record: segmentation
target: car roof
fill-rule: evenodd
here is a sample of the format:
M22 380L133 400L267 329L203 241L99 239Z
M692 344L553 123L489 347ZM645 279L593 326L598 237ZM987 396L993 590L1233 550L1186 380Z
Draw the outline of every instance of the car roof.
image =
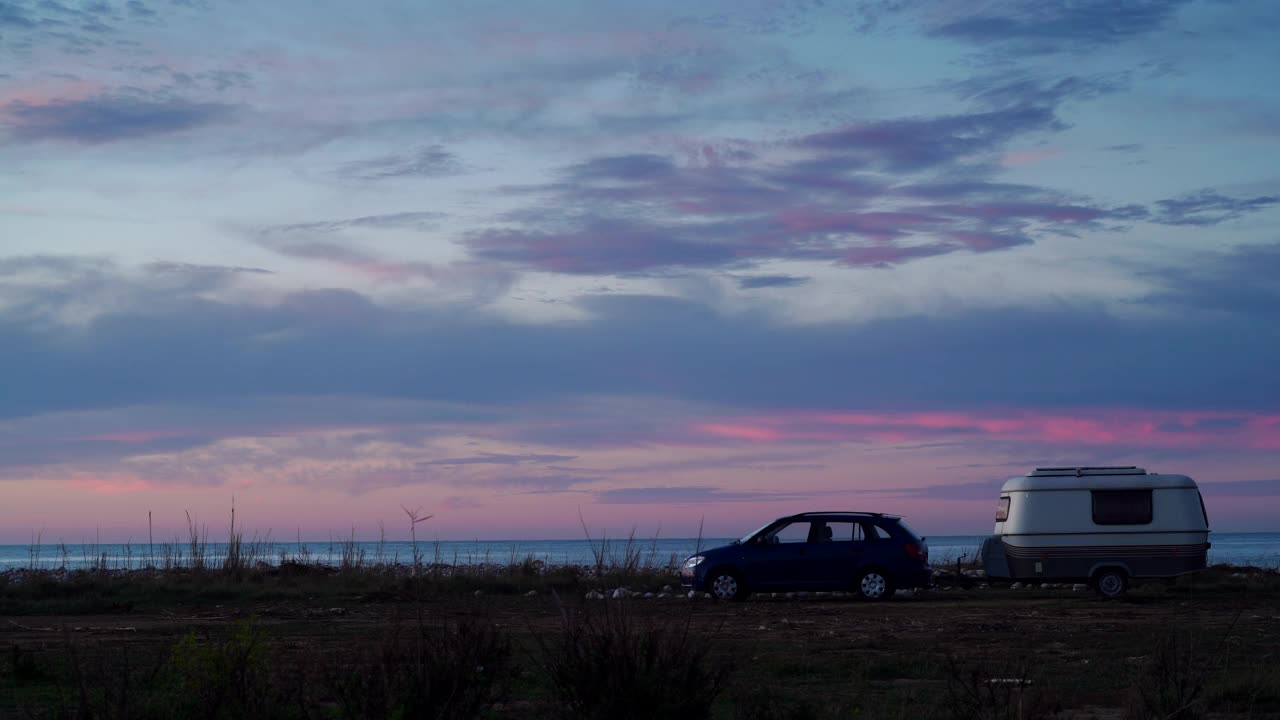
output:
M846 517L869 518L876 518L894 520L900 519L900 516L874 512L856 511L813 511L794 514L781 519L813 517L817 518L822 517Z

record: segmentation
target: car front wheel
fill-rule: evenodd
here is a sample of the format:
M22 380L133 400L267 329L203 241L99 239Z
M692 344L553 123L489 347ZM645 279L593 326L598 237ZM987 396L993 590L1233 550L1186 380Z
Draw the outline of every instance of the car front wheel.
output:
M748 593L740 575L731 570L718 570L709 575L708 586L710 592L716 599L726 601L735 601L745 599Z
M860 599L873 601L885 600L893 596L894 590L893 584L889 576L879 569L874 569L863 572L856 581L855 591Z

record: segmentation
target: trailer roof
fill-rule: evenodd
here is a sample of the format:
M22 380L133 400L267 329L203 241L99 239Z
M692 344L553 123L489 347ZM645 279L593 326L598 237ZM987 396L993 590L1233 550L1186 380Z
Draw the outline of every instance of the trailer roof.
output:
M1125 473L1121 474L1092 474L1035 475L1011 478L1004 483L1001 492L1071 490L1182 488L1197 488L1195 481L1184 475L1150 473L1144 474Z

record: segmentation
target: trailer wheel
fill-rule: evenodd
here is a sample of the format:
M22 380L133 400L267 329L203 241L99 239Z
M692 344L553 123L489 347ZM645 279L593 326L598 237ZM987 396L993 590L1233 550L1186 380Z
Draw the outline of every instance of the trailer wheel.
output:
M1128 590L1128 575L1124 570L1117 568L1103 568L1096 572L1092 579L1093 588L1102 596L1108 598L1119 598Z

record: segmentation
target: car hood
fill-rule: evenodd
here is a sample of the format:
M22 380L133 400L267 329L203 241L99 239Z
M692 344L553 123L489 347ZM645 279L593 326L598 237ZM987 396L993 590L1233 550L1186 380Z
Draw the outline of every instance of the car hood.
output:
M717 556L726 554L743 547L737 543L724 545L711 548L703 549L689 557L693 557L699 555L703 556L704 558Z

